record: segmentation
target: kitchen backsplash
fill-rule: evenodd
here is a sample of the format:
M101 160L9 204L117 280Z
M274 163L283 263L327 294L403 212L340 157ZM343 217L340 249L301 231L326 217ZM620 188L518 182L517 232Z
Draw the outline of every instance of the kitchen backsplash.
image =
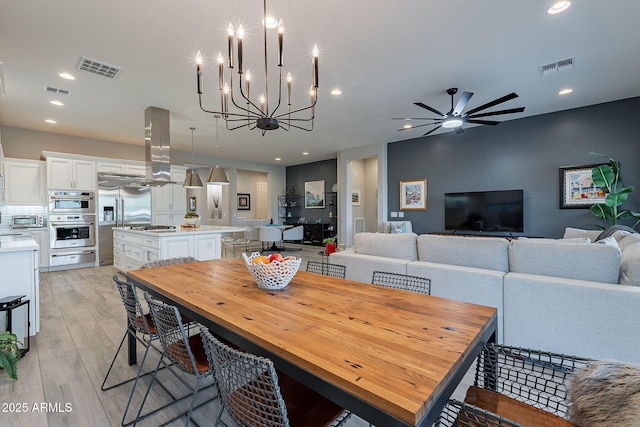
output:
M15 215L40 215L44 216L46 221L47 212L47 208L44 206L22 206L0 205L0 226L7 227L11 226L11 217Z

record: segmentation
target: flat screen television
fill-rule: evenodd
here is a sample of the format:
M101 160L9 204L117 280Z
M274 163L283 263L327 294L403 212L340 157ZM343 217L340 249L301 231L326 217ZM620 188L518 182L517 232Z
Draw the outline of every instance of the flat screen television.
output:
M524 190L517 190L485 191L473 192L445 193L445 229L449 231L513 233L524 233Z

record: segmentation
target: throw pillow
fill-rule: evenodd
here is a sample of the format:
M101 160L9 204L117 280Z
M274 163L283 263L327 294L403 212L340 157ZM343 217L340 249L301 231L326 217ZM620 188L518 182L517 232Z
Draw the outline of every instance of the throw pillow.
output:
M622 254L620 266L620 277L619 284L631 286L640 286L640 242L626 247Z
M563 239L575 238L586 237L590 238L592 242L601 234L601 230L586 230L569 227L566 227L564 234Z
M390 227L390 233L393 234L398 234L405 233L407 232L406 227L406 223L402 222L391 222L389 223Z
M620 240L624 237L635 232L632 228L624 225L613 225L602 231L596 239L596 241L612 236L616 238L616 240Z
M611 246L616 248L620 250L617 240L612 236L593 242L596 244L602 244Z
M634 244L635 243L640 243L640 233L635 233L624 237L618 242L621 251L623 251L628 247Z
M567 388L569 407L569 419L574 423L583 427L613 427L638 425L640 418L640 366L611 360L595 361L585 368L579 371L571 378Z

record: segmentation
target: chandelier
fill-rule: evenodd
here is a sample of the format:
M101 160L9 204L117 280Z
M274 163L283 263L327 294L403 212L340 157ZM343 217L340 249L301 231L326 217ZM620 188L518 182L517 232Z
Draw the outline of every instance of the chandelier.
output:
M218 114L225 120L226 128L232 130L246 127L252 130L257 128L261 130L263 137L268 130L283 129L287 131L293 128L309 131L313 130L313 123L317 99L318 77L318 49L315 44L312 51L312 81L309 91L309 105L297 108L292 107L292 86L293 78L290 72L286 74L286 84L283 85L283 51L284 29L282 19L277 25L278 30L277 41L278 50L277 61L278 85L277 96L270 99L268 75L269 63L267 52L267 11L266 0L264 0L263 26L264 34L264 91L258 98L252 98L251 90L253 77L249 71L244 69L243 42L245 31L241 24L236 29L230 23L227 31L228 45L228 55L226 63L222 53L218 53L218 89L220 93L220 107L218 111L206 109L203 105L203 57L199 50L196 55L197 89L200 108L207 113ZM283 99L283 88L286 85L286 99Z

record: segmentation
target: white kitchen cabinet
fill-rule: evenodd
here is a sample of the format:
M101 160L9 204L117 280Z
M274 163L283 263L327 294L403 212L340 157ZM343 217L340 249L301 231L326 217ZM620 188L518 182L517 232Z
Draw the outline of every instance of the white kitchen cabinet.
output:
M168 184L161 187L154 187L151 189L152 209L152 223L155 225L171 225L178 226L184 223L184 215L187 210L187 197L186 188L182 186L186 175L186 168L177 166L171 166L171 179L177 184Z
M162 237L160 241L160 251L163 259L167 259L179 257L187 257L194 256L193 240L193 236L189 235L180 235L178 236L172 236Z
M43 161L21 159L5 158L4 162L5 180L5 205L32 206L42 206L46 205L45 169L45 165Z
M106 172L128 174L136 175L140 175L144 176L146 173L146 167L142 161L138 164L119 163L111 162L97 162L97 172Z
M193 246L194 253L193 256L199 260L206 260L221 258L220 248L221 249L221 234L194 234L193 237L194 241Z
M39 259L38 268L49 268L49 230L44 228L33 228L28 230L29 231L38 244L40 249L39 250Z
M50 189L61 189L90 190L95 191L96 187L96 161L65 158L47 157L46 161L47 177L47 187Z
M25 295L30 302L29 327L29 335L34 336L39 330L39 287L38 250L34 249L28 250L20 250L0 252L0 271L2 271L2 293L6 296L20 296ZM19 336L25 331L19 331Z

